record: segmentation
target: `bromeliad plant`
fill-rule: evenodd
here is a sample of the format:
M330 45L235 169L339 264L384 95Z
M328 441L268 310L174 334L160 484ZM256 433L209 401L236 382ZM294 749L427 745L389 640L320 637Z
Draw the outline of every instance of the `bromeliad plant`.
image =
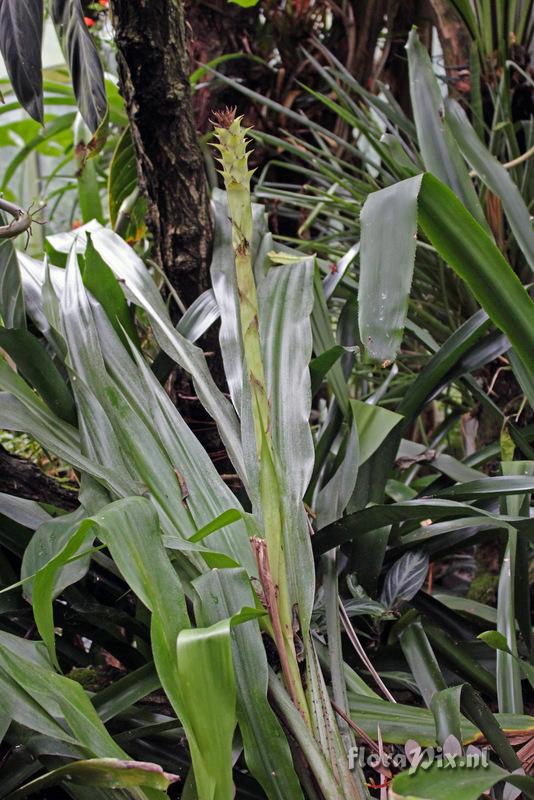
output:
M349 755L362 738L378 755L412 738L421 745L462 746L487 740L496 754L488 772L432 770L396 776L390 792L397 798L459 797L468 800L505 781L533 797L532 780L513 773L531 763L532 717L524 715L521 678L533 679L527 551L531 532L532 432L508 422L502 444L522 451L522 461L505 458L498 478L477 469L496 454L493 446L466 462L441 453L439 431L430 447L403 439L429 400L457 381L478 399L483 394L470 373L495 353L507 352L529 398L532 380L532 302L487 231L436 176L411 176L370 197L363 212L358 298L361 344L383 363L394 359L401 339L414 264L417 225L466 284L504 334L494 335L484 311L479 311L440 347L421 332L433 355L393 411L383 405L389 381L371 393L352 376L357 311L353 284L345 287L336 342L328 303L338 285L334 272L323 280L313 258L273 245L261 206L251 205L246 133L239 119L226 112L217 119L218 149L226 191L212 198L216 229L211 291L200 297L174 328L159 292L140 257L115 233L96 224L49 239L50 259L67 267L39 263L3 242L4 285L0 344L16 365L0 363L0 427L30 433L44 448L72 466L80 483L79 508L70 514L0 495L2 559L0 681L7 704L1 727L8 745L22 745L26 761L8 753L1 790L14 799L58 783L68 795L85 800L88 786L97 786L99 800L117 797L158 798L182 775L181 797L209 800L249 797L360 800L393 776L386 768L371 779ZM501 530L507 547L496 609L422 592L429 560ZM147 320L161 349L192 376L197 396L213 419L247 496L239 502L156 378L131 318L134 309ZM193 343L219 315L221 349L230 399L214 383L203 351ZM85 690L73 679L99 655L128 672L108 687ZM427 708L397 704L390 688L401 683ZM146 709L141 702L162 687L167 705ZM22 558L21 583L11 566ZM33 604L30 621L20 591ZM24 328L27 313L39 337ZM442 430L458 421L453 412Z
M309 523L302 500L313 468L313 443L309 421L311 397L308 366L312 349L313 258L282 254L274 267L267 254L274 248L259 207L251 208L245 134L239 119L222 115L217 130L227 196L214 202L219 236L212 268L214 289L173 328L163 302L142 261L118 235L95 224L63 237L50 237L55 252L68 251L65 270L20 254L26 309L46 342L46 349L26 330L5 331L4 348L15 354L19 375L2 361L0 425L30 432L42 445L73 466L80 476L80 508L71 514L54 517L34 504L3 497L5 515L36 529L22 557L22 589L31 602L41 643L22 640L9 627L0 636L0 679L11 700L6 717L9 741L16 741L21 725L50 738L32 772L49 762L53 767L15 797L59 781L73 797L82 797L86 772L78 760L83 757L94 771L94 785L105 787L139 786L130 796L157 797L173 777L139 763L125 773L125 754L102 724L161 684L187 738L192 768L185 791L204 799L233 797L233 741L237 723L246 766L268 797L299 798L309 783L330 799L368 796L359 772L351 773L310 631L315 585ZM80 686L61 674L67 640L57 633L57 598L85 576L95 562L110 576L120 574L137 598L137 633L127 649L153 656L154 666L132 683L127 701L120 685L110 705L97 693L92 704ZM122 292L149 317L154 335L164 351L191 373L198 396L213 418L250 500L252 513L244 511L156 379L141 351ZM221 315L221 346L232 404L215 385L201 350L190 341L199 335L199 313L216 301ZM273 641L284 682L269 667L260 632ZM24 299L11 294L21 324ZM16 280L17 268L11 257L5 274ZM150 639L139 633L150 623ZM65 758L77 764L62 771Z

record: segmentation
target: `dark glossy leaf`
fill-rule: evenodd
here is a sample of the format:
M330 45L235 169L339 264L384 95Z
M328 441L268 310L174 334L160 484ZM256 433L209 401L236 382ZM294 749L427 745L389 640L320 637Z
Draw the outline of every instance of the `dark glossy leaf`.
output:
M130 201L138 187L137 165L134 147L129 127L128 126L120 137L110 163L108 181L108 197L111 226L116 229L118 224L122 226L120 232L126 240L139 241L146 229L146 201L142 196L138 196L128 210L127 218L119 223L119 216L124 203L130 206Z
M43 124L43 88L41 52L43 29L43 0L0 0L0 48L12 86L19 101L32 118Z
M479 310L456 330L444 343L411 383L397 410L401 414L407 417L412 417L416 415L425 403L446 381L448 376L458 362L487 331L491 323L485 311Z
M507 495L523 494L534 491L534 477L528 476L515 476L509 476L481 478L477 480L461 483L449 488L435 493L435 497L445 497L457 500L481 498L489 498Z
M408 601L412 599L422 586L427 576L429 560L428 555L422 551L411 551L406 553L392 565L386 576L381 596L381 602L386 608L391 610L404 601Z
M466 211L454 193L428 174L423 180L424 188L419 197L419 220L425 233L441 255L469 287L477 300L500 330L508 336L519 357L528 369L534 370L534 304L508 263L486 233Z
M74 401L69 388L55 364L39 340L25 329L6 329L0 328L0 346L8 353L15 363L18 370L28 382L38 393L51 410L58 416L71 424L76 425L76 413Z
M494 675L475 659L466 648L464 641L457 642L448 632L450 628L445 619L439 620L444 628L425 620L423 624L424 630L432 646L438 655L440 660L446 664L457 674L468 681L476 688L493 698L498 693ZM430 606L430 597L429 602L425 603L414 602L425 610L424 605Z
M448 100L446 106L446 121L467 160L490 190L494 194L501 199L503 207L517 242L531 269L534 270L534 233L529 211L521 195L519 188L513 181L509 173L488 150L471 125L466 114L459 104L453 100Z
M94 248L90 234L88 232L83 274L83 281L85 286L98 301L104 310L113 327L126 346L128 346L127 336L133 342L137 342L138 338L131 311L118 282L112 271Z
M161 684L153 663L151 662L121 678L95 694L91 700L101 719L106 722L132 706L135 703L160 688Z
M447 686L434 652L420 621L416 620L405 627L399 637L401 647L426 706L430 708L432 699L436 693L445 690Z
M4 327L9 328L26 328L25 307L21 279L20 269L15 248L12 239L0 239L0 312ZM0 211L0 225L7 224L6 216Z
M85 21L81 0L52 0L50 10L51 16L57 31L72 77L75 94L80 112L92 134L96 133L107 114L107 102L103 70L97 50Z
M366 533L381 528L385 525L429 518L433 520L488 516L490 522L496 518L479 508L451 500L418 499L389 505L380 505L370 506L347 516L318 532L313 539L314 552L318 555ZM509 523L513 524L519 529L534 531L534 520L508 517L497 518L498 527Z
M339 345L335 345L311 360L310 365L311 383L312 397L316 394L328 372L340 358L349 349Z

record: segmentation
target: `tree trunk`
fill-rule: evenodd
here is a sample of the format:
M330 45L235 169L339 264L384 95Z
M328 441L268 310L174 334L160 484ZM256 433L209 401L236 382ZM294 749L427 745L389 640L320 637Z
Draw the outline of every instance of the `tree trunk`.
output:
M44 474L38 466L24 458L9 453L4 447L0 446L0 492L31 500L38 502L50 504L58 508L69 510L75 509L79 504L76 492L65 488L52 478Z
M443 53L446 72L453 82L457 82L469 69L470 38L467 29L447 0L431 0L436 16L438 33Z
M356 46L350 62L351 74L367 89L373 90L372 84L375 66L375 53L378 40L384 26L384 19L388 4L387 0L351 0L354 18Z
M185 304L189 305L209 284L208 268L211 243L211 225L202 154L198 144L192 110L189 80L190 71L183 4L180 0L112 0L111 4L121 87L125 100L137 157L139 180L148 202L149 227L153 237L154 256Z
M411 27L415 25L423 45L429 50L431 46L432 26L434 18L433 11L428 0L390 0L388 12L388 34L390 38L390 47L388 57L385 65L384 72L391 90L397 101L409 117L412 113L410 96L408 62L405 47Z
M207 63L224 54L241 52L246 53L254 52L258 43L255 38L261 6L245 8L230 3L226 0L184 0L185 18L190 31L189 52L193 67ZM197 129L203 133L209 129L214 104L219 107L225 104L243 103L243 96L238 95L227 87L217 85L215 98L212 90L213 76L209 72L202 79L203 86L196 91L193 100ZM234 60L231 73L236 77L236 70L251 85L250 80L251 62L244 58Z

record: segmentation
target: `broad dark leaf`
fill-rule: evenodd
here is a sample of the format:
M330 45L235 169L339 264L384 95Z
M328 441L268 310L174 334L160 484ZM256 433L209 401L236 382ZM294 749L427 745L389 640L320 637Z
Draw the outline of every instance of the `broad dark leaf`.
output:
M18 100L32 118L41 123L44 121L43 110L43 89L41 52L43 25L43 0L0 0L0 50L4 59L10 80Z
M91 133L95 133L105 119L107 111L107 103L103 70L97 50L84 20L84 14L80 0L52 0L50 12L71 72L75 94L80 112Z
M15 363L19 372L40 395L49 408L61 418L72 424L76 425L76 413L74 401L71 393L57 366L39 340L28 331L23 329L6 329L0 327L0 347L8 353Z
M136 158L130 129L126 128L120 138L115 149L109 169L108 186L108 197L111 226L116 230L120 215L121 207L125 201L129 204L134 192L136 192L138 185ZM146 200L141 195L133 203L129 211L127 220L120 232L127 241L136 241L140 239L146 230Z
M395 562L387 574L381 596L381 602L388 609L394 609L400 602L411 600L423 585L428 571L429 558L427 553L420 551L411 551L406 553Z
M0 243L0 313L2 317L3 323L6 328L26 328L25 308L20 271L15 248L12 239L2 239ZM0 212L0 225L8 224L5 215Z
M131 311L120 286L112 271L95 249L91 239L90 233L88 233L83 274L83 281L85 286L102 306L113 327L126 346L128 337L132 343L137 343L138 339Z

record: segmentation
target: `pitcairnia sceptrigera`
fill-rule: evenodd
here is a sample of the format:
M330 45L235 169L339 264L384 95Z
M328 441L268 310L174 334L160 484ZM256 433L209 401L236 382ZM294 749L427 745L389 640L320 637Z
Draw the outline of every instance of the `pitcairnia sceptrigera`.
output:
M287 687L295 704L308 723L309 717L297 659L294 640L293 613L289 599L284 548L284 523L276 465L277 458L271 433L270 407L262 354L256 286L251 251L253 224L250 184L252 172L248 167L247 129L242 126L242 117L237 117L232 109L216 114L215 131L218 141L215 145L219 152L219 160L227 194L231 223L245 372L249 387L258 466L258 490L265 540L253 541L266 605L268 609Z

